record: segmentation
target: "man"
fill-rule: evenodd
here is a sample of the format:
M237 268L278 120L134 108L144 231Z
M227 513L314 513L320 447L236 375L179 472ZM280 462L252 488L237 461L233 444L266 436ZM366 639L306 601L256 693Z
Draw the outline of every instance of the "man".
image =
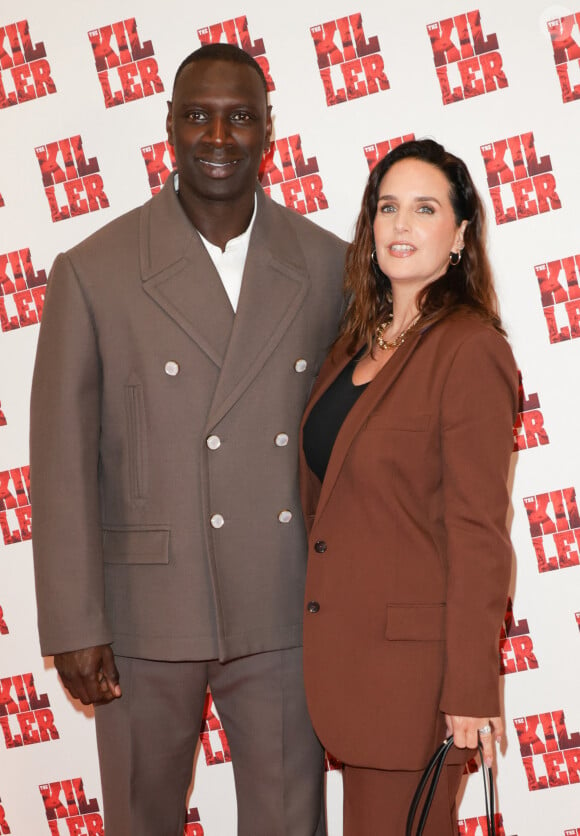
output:
M51 655L70 694L94 706L108 836L178 836L183 830L185 803L207 684L211 687L231 748L238 804L238 834L245 836L320 836L325 830L321 804L322 752L309 724L303 692L300 649L306 550L297 490L297 438L299 421L314 375L336 331L345 244L300 216L270 201L257 184L258 168L273 131L265 80L257 63L235 46L207 45L188 56L178 70L167 119L168 138L175 151L178 172L151 201L121 217L56 260L49 283L33 382L31 446L35 565L42 651Z

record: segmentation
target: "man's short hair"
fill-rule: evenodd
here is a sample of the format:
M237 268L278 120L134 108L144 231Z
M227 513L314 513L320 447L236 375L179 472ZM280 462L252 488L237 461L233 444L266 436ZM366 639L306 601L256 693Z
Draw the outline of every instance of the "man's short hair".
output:
M263 70L257 61L246 52L237 46L226 43L215 43L205 45L190 53L181 63L176 72L173 85L173 92L177 81L184 68L190 64L205 60L224 61L246 65L252 68L259 76L264 88L266 96L268 92L267 82Z

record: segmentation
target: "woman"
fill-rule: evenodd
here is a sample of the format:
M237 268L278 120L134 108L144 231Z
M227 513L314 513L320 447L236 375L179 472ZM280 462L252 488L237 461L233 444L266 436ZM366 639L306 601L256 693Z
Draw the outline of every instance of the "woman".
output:
M510 578L511 548L505 524L508 501L507 479L517 404L517 370L498 317L490 267L484 250L484 210L464 163L431 139L401 144L379 162L369 177L354 240L348 251L345 287L349 302L337 342L322 369L303 420L302 495L309 536L304 643L305 678L311 717L322 743L344 763L344 836L404 835L407 810L422 770L444 736L453 732L456 744L442 778L425 833L441 836L456 834L455 799L464 763L481 737L487 764L493 761L493 741L503 734L498 691L498 640Z

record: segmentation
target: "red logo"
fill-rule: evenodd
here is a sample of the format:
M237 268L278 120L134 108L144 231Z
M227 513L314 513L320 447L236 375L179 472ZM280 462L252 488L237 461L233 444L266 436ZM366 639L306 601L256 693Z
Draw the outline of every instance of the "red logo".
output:
M158 73L158 67L151 40L141 43L135 18L131 18L89 31L88 36L92 46L98 76L107 108L138 100L164 91L164 87Z
M482 816L458 820L458 836L488 836L489 832L487 824L487 817L484 815ZM503 820L503 816L499 813L495 813L494 820L496 831L496 836L506 836Z
M7 425L7 421L3 411L1 407L1 402L0 405L0 428L1 426L5 426Z
M2 607L0 605L0 635L7 635L9 634L9 630L5 620Z
M207 766L231 762L231 757L229 745L212 697L208 691L205 701L202 723L200 733L200 738L204 753Z
M108 198L104 191L104 186L96 156L86 160L81 136L76 135L37 147L35 151L39 164L46 196L50 207L52 221L55 222L110 207Z
M579 828L567 829L564 832L564 836L580 836L580 826Z
M569 487L564 489L525 498L524 503L526 509L531 534L540 573L566 568L580 564L578 548L580 544L580 518L577 505L575 487Z
M254 58L261 68L266 79L268 92L271 92L276 89L272 79L263 39L261 38L253 41L249 31L247 16L241 16L234 19L226 20L197 30L198 37L202 45L218 43L224 40L228 43L241 48Z
M514 724L517 732L521 755L528 781L528 787L530 791L580 783L580 732L569 734L566 728L563 709L551 712L514 719Z
M82 778L78 777L40 785L39 789L43 802L51 836L104 836L104 826L98 802L96 798L87 799Z
M204 829L200 821L200 817L197 806L188 810L187 809L183 836L204 836Z
M501 224L530 217L542 213L561 208L561 202L556 191L556 182L553 174L550 156L546 155L538 160L533 132L528 132L481 146L481 153L484 160L490 194L494 208L496 223ZM506 160L508 150L510 159Z
M363 27L361 13L354 14L311 27L310 31L314 42L320 74L324 88L327 106L331 106L389 89L390 85L384 69L384 64L377 35L367 39ZM340 46L335 42L338 34Z
M3 198L2 194L0 194L0 208L4 207L5 206L5 202Z
M580 337L580 290L579 286L580 266L580 254L534 266L540 290L542 304L549 335L550 343L556 343Z
M509 86L504 72L496 34L485 35L482 28L480 10L475 10L427 25L427 30L431 43L437 75L444 105L485 94Z
M23 20L0 27L0 109L24 103L56 92L56 87L51 76L51 68L46 58L46 51L43 41L33 45L27 20Z
M175 157L173 147L166 140L155 144L142 147L141 151L146 167L151 193L153 195L159 192L165 182L176 166Z
M31 522L30 489L29 466L0 472L0 528L2 532L4 544L7 545L31 539Z
M519 378L519 413L513 428L514 440L514 452L550 443L548 435L544 427L544 421L540 406L540 402L537 392L526 396L524 390L521 372L518 372Z
M47 694L37 695L32 672L19 675L4 678L0 680L0 725L2 729L6 748L10 749L58 739L59 735L54 723L54 718Z
M415 139L415 134L411 133L403 136L397 137L366 146L363 149L370 172L374 169L375 165L394 148L405 142L410 141Z
M576 612L575 615L576 622L578 626L579 631L580 629L580 612Z
M47 278L45 269L35 272L31 259L31 254L28 248L0 255L0 324L3 332L9 331L39 323L41 319L46 289ZM6 420L0 411L0 425L5 424Z
M10 827L6 818L6 814L0 798L0 834L11 834Z
M578 33L575 40L573 36L574 30L578 31L580 27L580 12L552 20L547 24L551 39L554 53L554 59L560 84L563 102L567 103L580 98L580 83L574 83L570 77L570 71L577 73L580 66L580 38Z
M539 667L534 650L527 619L521 619L517 623L513 615L512 601L509 597L505 618L500 633L500 674L502 675L534 669Z
M260 180L267 194L273 197L277 191L285 205L304 215L328 208L328 202L323 191L323 183L320 176L316 156L305 161L300 134L279 139L271 143L270 148L263 159L260 171Z

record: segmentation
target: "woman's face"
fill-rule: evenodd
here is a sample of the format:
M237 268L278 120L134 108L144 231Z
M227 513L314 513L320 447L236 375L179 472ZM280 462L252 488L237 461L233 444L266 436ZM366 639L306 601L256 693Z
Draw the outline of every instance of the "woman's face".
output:
M463 234L468 221L457 225L449 195L450 185L445 175L435 166L420 160L410 158L398 161L387 172L379 184L377 211L373 226L377 258L380 268L389 277L394 290L398 283L412 285L417 292L444 274L448 268L450 252L458 252L463 246Z

